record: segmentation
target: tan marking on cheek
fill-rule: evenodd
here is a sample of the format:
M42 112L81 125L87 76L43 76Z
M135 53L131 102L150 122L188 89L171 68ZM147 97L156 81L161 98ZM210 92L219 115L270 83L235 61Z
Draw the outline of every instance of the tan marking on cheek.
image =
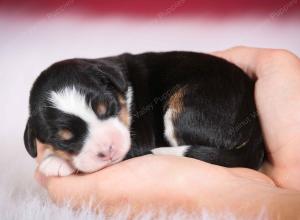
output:
M118 117L122 123L123 122L128 128L130 125L130 118L128 110L126 105L126 101L124 97L120 95L118 95L119 105L120 103L121 109L119 113Z
M69 140L73 138L73 134L70 130L66 129L60 129L57 134L61 140Z
M128 110L126 106L127 105L123 105L122 107L121 105L121 109L119 113L118 117L120 120L121 121L122 121L128 128L130 124L130 120Z
M72 161L73 158L72 155L64 151L60 150L54 150L54 154L61 158L65 159L67 161Z
M54 151L54 149L52 145L47 144L46 146L45 144L46 149L50 152L53 153Z
M126 101L124 97L122 95L118 95L118 99L120 103L121 107L123 105L126 105Z
M53 146L49 145L47 145L47 149L52 153L57 156L67 161L71 161L73 160L73 156L71 154L61 150L56 149L55 150Z

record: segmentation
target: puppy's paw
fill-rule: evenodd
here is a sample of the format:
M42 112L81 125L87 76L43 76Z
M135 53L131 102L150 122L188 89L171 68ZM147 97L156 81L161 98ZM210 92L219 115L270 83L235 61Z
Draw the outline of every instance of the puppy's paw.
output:
M54 155L50 155L44 159L41 163L38 170L46 176L67 176L72 174L75 170L64 160Z

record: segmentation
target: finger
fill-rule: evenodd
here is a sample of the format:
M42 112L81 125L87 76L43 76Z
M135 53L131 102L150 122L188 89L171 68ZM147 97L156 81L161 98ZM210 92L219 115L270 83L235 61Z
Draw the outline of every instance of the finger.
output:
M216 51L211 54L220 57L229 61L235 64L245 71L248 75L250 77L255 79L256 78L257 66L259 55L264 49L247 47L243 46L238 46L222 51Z
M85 193L86 188L90 188L92 187L87 187L90 181L86 181L84 177L78 178L81 176L75 176L75 175L64 177L45 176L45 175L40 172L38 168L37 168L34 175L35 178L38 183L47 190L50 196L55 202L59 202L63 200L64 198L68 199L75 196L84 195ZM84 182L85 184L82 183Z
M86 188L90 188L92 187L87 187L88 184L92 182L88 176L80 175L72 175L64 177L50 176L46 176L40 172L38 168L37 168L35 172L34 176L36 180L42 187L46 188L48 192L52 198L55 198L55 200L59 200L63 198L67 198L72 195L80 195L84 190L85 192Z
M251 169L245 168L229 168L232 174L233 174L242 178L246 178L253 181L260 181L258 182L269 184L273 186L276 186L275 182L269 177L262 173Z
M55 203L60 204L67 202L74 208L79 207L83 204L88 204L89 200L94 196L97 189L95 178L91 178L92 174L84 176L73 175L64 177L44 177L42 184L43 184L47 190L50 197Z

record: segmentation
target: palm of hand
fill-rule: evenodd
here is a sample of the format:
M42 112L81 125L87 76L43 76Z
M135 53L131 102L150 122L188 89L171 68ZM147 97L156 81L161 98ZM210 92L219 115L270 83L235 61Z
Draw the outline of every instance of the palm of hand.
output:
M255 195L257 201L265 201L269 198L274 198L275 193L282 190L274 185L273 181L279 186L284 188L300 190L300 153L300 138L297 134L300 130L300 92L300 60L289 52L273 50L238 47L221 52L216 52L215 55L222 57L236 64L246 71L251 78L256 78L255 95L257 107L268 149L268 161L264 164L262 169L263 173L243 168L225 168L209 164L189 158L185 158L162 156L145 156L128 160L95 173L83 176L54 177L48 178L44 177L37 171L36 178L45 186L53 200L59 203L66 199L73 199L73 206L77 207L89 200L91 196L96 198L94 205L99 204L99 200L116 208L123 202L128 202L136 207L144 208L146 204L154 204L159 205L168 204L174 207L178 207L194 209L195 207L224 208L224 201L238 213L240 205L240 198L250 198ZM38 142L38 160L41 156L44 146ZM250 210L257 210L261 203L255 204L249 203Z

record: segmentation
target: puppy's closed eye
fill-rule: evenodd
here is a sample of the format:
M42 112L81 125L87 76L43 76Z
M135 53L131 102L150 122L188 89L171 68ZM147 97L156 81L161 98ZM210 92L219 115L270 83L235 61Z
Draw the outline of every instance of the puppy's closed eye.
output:
M93 110L99 119L103 119L107 117L111 112L111 111L108 101L104 100L100 100L96 99L92 101L91 106Z
M61 129L57 132L57 136L60 137L58 138L64 141L66 141L71 140L74 136L74 134L68 129Z
M104 103L100 103L96 105L96 109L95 109L98 116L100 117L104 115L105 115L105 114L107 111L107 105Z

